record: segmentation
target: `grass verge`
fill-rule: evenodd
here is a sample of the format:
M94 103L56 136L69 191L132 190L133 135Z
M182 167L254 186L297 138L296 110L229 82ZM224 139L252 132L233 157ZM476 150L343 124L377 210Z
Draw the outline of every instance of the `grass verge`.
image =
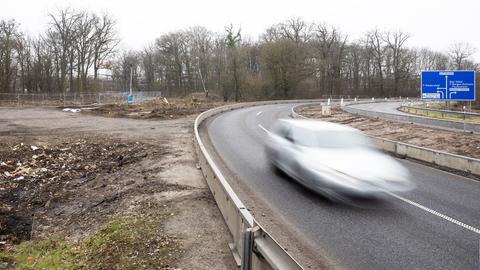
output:
M400 111L405 112L411 114L430 117L435 118L450 120L459 121L463 121L473 123L480 123L480 117L472 116L474 117L469 117L464 119L462 115L437 112L427 111L417 110L414 108L401 108ZM434 108L430 107L428 108L432 109Z
M164 234L163 225L168 217L172 214L165 209L152 215L150 210L149 215L127 216L116 218L105 225L97 232L77 243L70 243L62 239L46 239L26 241L18 245L9 247L0 252L0 269L104 269L170 269L182 252L179 248L177 237ZM160 210L163 206L150 206Z

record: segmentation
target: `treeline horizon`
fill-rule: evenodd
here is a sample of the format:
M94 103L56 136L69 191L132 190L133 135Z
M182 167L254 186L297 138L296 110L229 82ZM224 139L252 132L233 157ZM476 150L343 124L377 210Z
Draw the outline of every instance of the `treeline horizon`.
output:
M220 33L213 32L202 26L196 26L160 35L152 44L147 45L141 50L120 50L116 21L111 15L66 9L48 15L49 21L47 30L36 37L28 36L20 31L20 24L13 20L0 20L0 93L80 93L96 91L126 91L129 87L131 69L133 73L133 88L137 91L161 91L166 96L186 96L193 92L206 91L219 95L226 101L269 99L336 97L372 97L419 96L419 74L421 70L469 69L478 71L479 65L472 59L475 49L467 43L453 42L446 52L408 46L410 35L400 30L390 31L375 28L365 33L360 39L350 40L348 35L334 26L323 23L307 22L300 18L291 18L268 27L257 40L243 39L242 30L232 25L225 27L225 31ZM99 74L99 70L107 70L106 74Z

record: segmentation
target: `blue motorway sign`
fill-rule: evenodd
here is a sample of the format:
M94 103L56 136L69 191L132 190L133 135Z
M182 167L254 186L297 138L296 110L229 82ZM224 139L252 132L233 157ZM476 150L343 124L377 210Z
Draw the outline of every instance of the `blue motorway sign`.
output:
M475 100L475 71L461 71L422 71L421 78L421 98L427 100L446 100L469 101Z

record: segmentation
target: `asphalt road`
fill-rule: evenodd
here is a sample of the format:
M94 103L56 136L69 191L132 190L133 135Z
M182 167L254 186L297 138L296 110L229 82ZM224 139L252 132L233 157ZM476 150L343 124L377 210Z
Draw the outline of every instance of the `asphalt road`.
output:
M414 191L404 194L392 194L384 200L369 202L364 205L355 206L332 203L304 188L286 176L274 174L264 153L265 129L269 129L276 118L287 118L293 104L262 106L236 110L222 114L209 121L205 127L213 146L228 168L256 197L267 203L270 208L270 215L288 223L291 228L305 236L314 252L329 253L320 255L335 261L334 265L339 268L352 269L477 269L479 257L480 223L480 182L438 170L406 160L400 160L410 171L417 186ZM248 206L255 202L245 202Z
M381 102L377 103L366 103L350 105L348 106L359 109L383 113L387 113L401 115L412 115L396 110L404 103L402 102Z

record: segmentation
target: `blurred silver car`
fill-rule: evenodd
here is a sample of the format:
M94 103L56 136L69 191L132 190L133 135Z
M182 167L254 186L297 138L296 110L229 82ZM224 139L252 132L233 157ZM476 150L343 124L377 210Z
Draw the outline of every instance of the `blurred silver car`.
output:
M280 119L274 124L273 128L268 134L268 139L266 143L266 153L273 165L305 186L315 191L334 199L344 195L363 197L380 197L387 191L406 191L413 188L408 170L393 158L375 149L368 140L359 130L338 124L312 120Z

